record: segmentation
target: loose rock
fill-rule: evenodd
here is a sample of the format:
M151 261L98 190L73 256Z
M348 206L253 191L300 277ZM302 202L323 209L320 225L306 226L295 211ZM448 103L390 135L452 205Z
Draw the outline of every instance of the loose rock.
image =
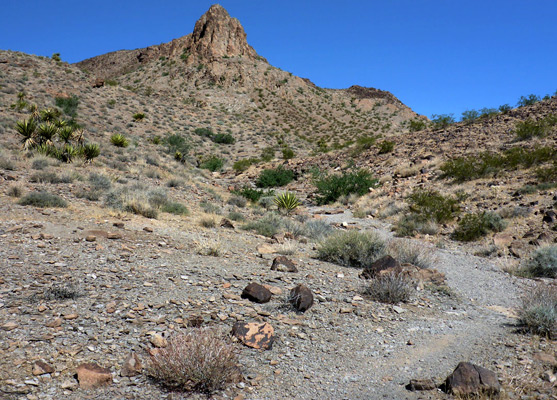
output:
M265 303L270 301L272 294L268 289L261 285L257 283L250 283L243 291L241 297L257 303Z
M94 363L85 363L78 366L77 371L78 379L80 388L85 389L89 389L94 388L112 383L112 376L110 370L106 368L103 368L98 365Z
M274 328L268 323L246 323L238 322L233 325L232 334L240 340L244 345L257 349L271 349L274 341Z
M271 269L272 270L283 272L290 272L294 273L299 271L296 267L295 263L291 260L284 256L279 256L274 259L272 264Z
M500 385L496 375L494 372L468 362L460 362L452 374L448 376L445 382L445 387L446 391L455 395L478 395L483 393L492 394L497 394L500 390Z
M298 311L304 312L308 310L312 306L314 301L312 292L307 286L300 284L291 290L289 297L289 301L294 307Z

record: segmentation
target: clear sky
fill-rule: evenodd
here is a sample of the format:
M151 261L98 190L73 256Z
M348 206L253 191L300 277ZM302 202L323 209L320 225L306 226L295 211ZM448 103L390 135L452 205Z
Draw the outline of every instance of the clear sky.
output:
M514 106L521 95L537 95L554 94L557 88L557 0L344 0L262 0L256 1L220 0L232 17L238 18L246 30L249 43L274 66L310 79L319 86L330 88L345 88L355 84L388 90L416 111L426 115L452 113L458 120L463 110L497 106L507 103ZM59 51L64 61L73 62L115 50L140 48L169 41L192 32L196 20L209 8L213 1L197 0L125 0L99 1L61 0L4 0L0 12L0 48L47 56Z

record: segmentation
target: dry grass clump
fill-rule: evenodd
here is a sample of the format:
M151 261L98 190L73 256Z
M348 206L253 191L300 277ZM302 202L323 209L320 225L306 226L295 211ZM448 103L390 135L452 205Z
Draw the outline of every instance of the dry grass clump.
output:
M384 254L385 248L385 244L383 239L373 232L345 231L341 231L329 236L319 244L317 251L318 253L317 258L321 260L331 262L339 265L351 267L361 268L372 263Z
M537 277L557 278L557 245L546 245L535 250L525 264L524 271L527 275Z
M412 281L405 275L394 272L380 276L372 280L366 292L373 300L385 303L394 304L408 301L414 292Z
M167 347L161 349L151 357L147 367L147 373L156 380L169 388L192 392L212 393L225 388L227 384L237 382L241 377L238 365L238 357L236 349L233 345L226 342L216 330L208 328L193 328L171 338Z
M518 311L519 321L523 326L526 331L551 338L557 338L557 286L553 285L551 286L539 286L536 290L532 291L523 299L522 304Z
M420 268L431 268L436 261L436 257L432 249L421 244L419 244L407 239L391 239L387 245L387 253L397 260L401 263L408 263L416 266Z

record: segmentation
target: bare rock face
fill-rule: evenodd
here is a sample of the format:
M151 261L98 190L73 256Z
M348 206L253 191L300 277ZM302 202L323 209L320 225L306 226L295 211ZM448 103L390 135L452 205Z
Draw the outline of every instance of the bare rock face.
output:
M468 362L460 362L451 375L447 377L445 384L445 389L450 393L463 396L474 395L478 395L483 393L490 394L497 394L500 390L500 385L496 375L494 372Z
M238 20L230 17L227 11L221 5L212 5L208 11L196 22L191 38L191 42L190 51L206 59L221 59L224 57L235 57L240 56L253 59L258 57L254 49L248 45L246 38L246 34L242 26Z

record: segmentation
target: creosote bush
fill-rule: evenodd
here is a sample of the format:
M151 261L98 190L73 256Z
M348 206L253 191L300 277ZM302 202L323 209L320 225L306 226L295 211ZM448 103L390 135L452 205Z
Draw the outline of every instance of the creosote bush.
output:
M356 172L347 172L340 175L327 175L321 176L314 180L314 185L316 186L318 195L316 200L319 205L333 203L342 196L346 196L353 194L360 196L368 193L369 189L378 186L378 180L374 179L369 171L362 169Z
M529 276L540 277L557 278L557 245L546 245L535 250L525 264L525 270Z
M228 385L239 380L241 376L238 367L238 356L236 348L225 340L216 330L208 328L192 328L169 339L168 346L159 350L155 355L151 357L147 366L147 373L166 387L189 392L200 392L209 394L223 389Z
M453 238L459 241L474 241L486 235L491 232L501 232L506 228L507 222L497 213L481 211L481 212L466 214L459 222L452 235Z
M50 193L44 192L33 192L29 193L19 200L18 204L25 206L43 207L48 208L48 207L59 208L63 208L68 206L65 200L58 196Z
M256 186L261 188L274 187L279 187L284 186L291 182L294 178L294 172L280 166L274 169L266 169L262 171L258 178L256 182Z
M349 267L362 268L372 263L385 254L385 241L375 233L368 231L357 231L351 230L349 231L340 231L331 235L319 243L317 250L318 253L317 258L321 260Z
M549 286L539 286L533 291L529 292L523 300L521 305L518 311L519 321L526 331L539 335L546 336L552 339L557 338L557 286L553 285Z
M458 199L445 196L434 190L429 190L417 189L407 198L411 211L417 214L425 220L432 220L438 223L444 223L453 219L456 213L458 213L460 209Z
M224 160L214 155L212 155L203 159L199 165L200 169L206 169L212 172L220 171L224 165Z

